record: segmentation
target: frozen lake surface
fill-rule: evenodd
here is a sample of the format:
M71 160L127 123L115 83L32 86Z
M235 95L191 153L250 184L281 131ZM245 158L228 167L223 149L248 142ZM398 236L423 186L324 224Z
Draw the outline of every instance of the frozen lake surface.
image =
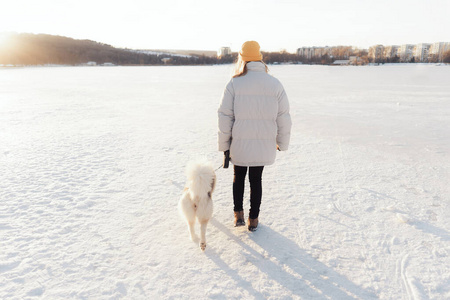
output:
M0 69L0 299L190 299L450 299L450 66L397 65L353 67L303 66L270 66L271 73L283 82L290 101L293 124L290 151L279 153L275 164L264 169L260 228L254 234L232 225L232 169L217 170L218 182L214 196L214 217L207 230L208 247L204 253L190 240L185 223L178 215L177 204L185 182L184 167L189 160L205 156L218 168L223 156L217 150L217 110L222 92L230 77L232 66L194 67L72 67ZM248 216L248 185L244 207Z

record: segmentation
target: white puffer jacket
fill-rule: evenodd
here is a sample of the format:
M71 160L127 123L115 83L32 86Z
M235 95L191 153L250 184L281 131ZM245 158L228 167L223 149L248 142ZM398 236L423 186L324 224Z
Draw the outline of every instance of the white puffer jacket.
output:
M260 62L248 62L247 67L247 74L240 77L232 78L226 86L218 112L219 131L218 136L218 145L219 151L230 150L231 163L238 166L263 166L273 164L275 160L277 144L282 151L288 150L291 127L291 120L289 112L289 104L287 96L281 83L275 78L265 72L265 65Z

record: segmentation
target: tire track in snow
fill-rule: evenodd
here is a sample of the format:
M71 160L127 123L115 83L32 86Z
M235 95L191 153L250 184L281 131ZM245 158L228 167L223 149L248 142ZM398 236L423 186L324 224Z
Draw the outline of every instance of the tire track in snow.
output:
M406 269L408 265L409 259L409 254L406 254L402 256L402 258L397 261L397 271L401 273L399 275L401 278L403 287L406 292L407 296L407 299L414 299L412 296L412 289L409 282L406 272Z
M413 299L411 300L422 299L428 299L428 296L427 296L423 286L417 278L413 277L409 277L406 270L409 264L410 259L409 258L409 254L404 254L401 259L397 260L397 274L399 270L402 283L403 287L406 292L407 299Z
M333 202L334 207L337 211L349 217L354 216L355 214L354 208L355 206L353 202L350 198L350 194L349 191L347 178L348 178L344 152L342 148L342 137L338 135L338 128L336 120L336 118L333 119L335 126L334 125L335 138L338 143L338 148L339 160L341 165L343 177L342 178L345 197L347 201L350 201L350 206L351 216L349 213L345 213L341 208L340 202L338 198L337 201L339 203Z

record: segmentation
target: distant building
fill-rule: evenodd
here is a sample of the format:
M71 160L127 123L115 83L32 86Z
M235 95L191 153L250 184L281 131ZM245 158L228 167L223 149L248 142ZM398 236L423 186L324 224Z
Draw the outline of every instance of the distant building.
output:
M229 47L222 47L218 50L217 55L219 57L223 57L229 55L231 55L232 51L231 53L231 48Z
M333 62L332 65L348 65L350 64L350 60L337 60Z
M428 62L428 58L430 49L431 48L431 44L423 43L419 43L421 44L417 44L414 53L415 62Z
M450 42L439 42L434 44L422 43L416 45L410 44L405 44L400 46L394 45L385 46L380 44L370 47L368 51L350 47L351 46L315 47L303 47L297 49L297 55L304 59L320 61L323 55L335 60L333 64L343 64L345 60L349 60L349 65L357 65L367 63L367 60L360 59L363 54L368 52L368 57L371 61L376 63L395 62L442 62L444 54L448 51L450 51Z
M309 59L321 57L326 54L327 54L327 48L329 47L302 47L297 50L297 54L307 59Z
M414 51L415 51L416 46L411 44L403 44L405 45L401 45L398 51L398 54L400 58L400 62L409 62L412 60Z
M398 54L400 47L400 46L393 45L391 46L386 46L384 49L384 57L387 59L391 59L397 56L399 56Z
M313 55L312 48L310 47L302 47L297 49L297 53L298 55L303 57L307 59L311 59Z
M317 47L313 46L315 47L306 47L298 48L297 50L297 54L306 58L310 59L314 57L321 57L325 55L327 55L331 57L336 56L348 58L353 52L355 50L350 46L337 46L331 47L327 46L323 47Z
M316 58L321 58L325 56L329 56L328 57L342 60L347 59L353 54L354 50L351 46L335 46L331 47L327 46L323 47L317 47L303 47L297 49L297 55L309 60Z
M369 58L371 58L373 62L379 62L383 60L384 56L384 50L385 50L383 45L376 45L371 47L370 46L368 54Z
M169 58L165 57L167 58L162 58L161 61L165 64L166 64L172 60L173 59Z
M443 54L448 51L450 51L450 43L446 42L439 42L431 44L431 46L429 52L429 57L434 56L436 57L439 62L442 62L443 58Z

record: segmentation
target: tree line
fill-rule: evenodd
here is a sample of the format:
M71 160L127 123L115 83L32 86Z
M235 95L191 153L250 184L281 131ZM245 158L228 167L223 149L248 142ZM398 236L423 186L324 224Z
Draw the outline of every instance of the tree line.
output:
M227 64L235 62L238 54L234 53L221 57L200 55L193 55L183 56L166 53L156 54L149 52L116 48L110 45L88 40L78 40L66 37L43 34L33 34L21 33L21 34L9 34L7 40L0 45L0 65L46 65L50 64L65 65L80 65L92 62L99 64L110 63L116 65L202 65ZM367 50L353 50L342 47L337 47L335 52L308 58L297 54L293 54L286 51L274 52L263 52L263 60L269 64L281 63L331 64L338 59L348 59L349 55L357 56L359 64L365 64L369 62ZM450 51L444 54L444 62L450 63ZM395 59L388 62L399 62Z

